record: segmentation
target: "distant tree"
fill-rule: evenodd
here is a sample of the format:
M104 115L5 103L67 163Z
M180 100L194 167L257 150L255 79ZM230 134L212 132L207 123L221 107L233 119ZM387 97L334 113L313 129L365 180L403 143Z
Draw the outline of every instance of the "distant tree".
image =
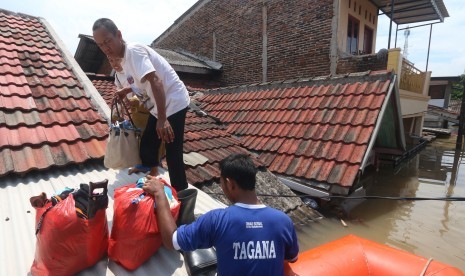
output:
M460 82L454 83L452 86L452 91L451 98L455 100L460 99L462 99L462 96L464 89L465 74L463 74L462 73Z

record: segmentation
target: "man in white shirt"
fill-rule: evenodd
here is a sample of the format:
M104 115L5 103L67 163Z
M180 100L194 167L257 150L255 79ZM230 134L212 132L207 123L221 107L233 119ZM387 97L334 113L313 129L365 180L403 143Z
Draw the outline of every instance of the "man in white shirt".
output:
M100 49L109 57L122 59L121 64L128 83L146 91L154 106L149 117L140 145L140 156L144 167L150 168L149 175L157 175L159 162L157 157L160 144L164 140L166 147L166 156L171 183L177 191L187 188L187 183L183 159L183 138L186 113L190 100L187 89L174 70L167 61L151 48L141 44L125 44L121 32L112 20L105 18L100 18L93 24L93 37ZM120 92L120 96L126 96L127 90Z

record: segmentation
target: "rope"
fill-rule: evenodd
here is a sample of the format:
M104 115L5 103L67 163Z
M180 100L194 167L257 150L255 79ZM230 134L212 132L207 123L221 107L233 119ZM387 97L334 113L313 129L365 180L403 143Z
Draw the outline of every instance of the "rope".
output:
M426 264L425 263L425 267L424 267L422 272L421 272L420 276L424 276L429 266L433 259L434 258L429 258Z
M44 212L41 216L37 225L37 229L36 230L35 235L38 235L39 232L42 227L43 220L45 216L55 205L50 205Z
M354 197L329 195L331 196L312 197L312 198L327 199L357 199L355 200L362 199L375 199L396 200L419 201L427 201L431 200L442 201L465 201L465 197L401 197L379 196L358 196ZM304 197L308 197L310 195L288 195L266 194L257 194L257 196L265 197L288 198ZM207 194L212 195L224 195L224 193L218 193L206 192Z

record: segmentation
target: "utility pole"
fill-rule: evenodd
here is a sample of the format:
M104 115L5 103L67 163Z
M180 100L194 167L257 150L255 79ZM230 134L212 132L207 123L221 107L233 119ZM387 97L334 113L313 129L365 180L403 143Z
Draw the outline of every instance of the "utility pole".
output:
M393 19L394 13L394 4L395 0L391 0L391 4L390 19L389 36L388 45L388 49L390 49L391 38L392 26Z
M462 150L462 146L463 142L462 143L464 131L465 117L465 77L462 78L463 90L462 99L460 112L459 119L459 126L457 139L456 148L458 150Z

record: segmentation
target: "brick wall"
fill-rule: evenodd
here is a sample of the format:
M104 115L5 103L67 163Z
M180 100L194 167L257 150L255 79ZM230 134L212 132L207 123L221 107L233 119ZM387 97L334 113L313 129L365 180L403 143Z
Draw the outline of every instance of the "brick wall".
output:
M387 70L387 58L383 56L379 56L375 54L373 55L352 56L348 57L339 57L337 64L337 68L336 73L339 74L344 74L356 72L361 72L370 70L374 71L381 70Z
M220 78L219 74L217 75L203 75L187 73L178 72L178 75L180 78L184 83L188 89L206 89L219 88L220 84L218 80Z
M264 1L267 11L267 81L283 80L304 77L325 75L329 74L330 66L330 54L331 22L333 14L333 0L273 0L265 1L243 0L210 0L196 12L191 14L180 24L160 39L155 41L155 47L171 49L181 49L195 54L213 59L214 35L216 39L216 61L223 63L223 73L220 79L222 85L233 85L262 82L263 18L262 12Z

